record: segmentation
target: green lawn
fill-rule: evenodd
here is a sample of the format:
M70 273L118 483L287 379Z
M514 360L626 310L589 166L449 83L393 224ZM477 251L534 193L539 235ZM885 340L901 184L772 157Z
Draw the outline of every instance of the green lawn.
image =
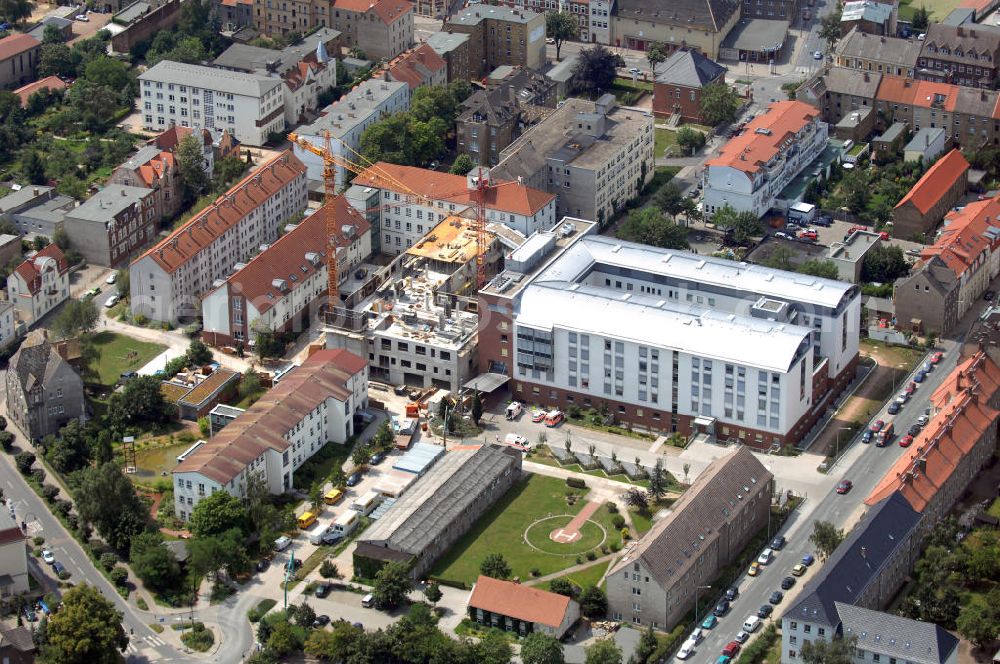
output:
M91 366L98 377L100 384L109 387L114 386L123 372L139 369L165 350L165 346L156 343L141 341L122 335L107 331L103 331L93 335L93 343L98 353L98 357Z
M602 581L604 574L611 561L603 561L578 571L567 574L558 578L569 580L581 589L597 585ZM539 589L550 590L551 586L551 580L538 585Z
M923 6L929 10L931 23L938 22L946 18L949 13L960 5L960 0L900 0L898 13L900 19L907 20L911 20L917 8Z
M651 515L640 514L637 510L630 510L632 523L639 535L646 533L652 527L652 520Z
M575 565L578 556L543 553L525 543L525 531L534 521L556 515L575 515L586 503L586 490L572 490L560 479L530 474L527 479L512 487L503 499L479 519L471 530L457 542L437 564L432 572L433 576L449 581L470 584L477 578L481 562L489 553L501 553L509 564L514 575L526 580L534 569L541 575L551 574ZM621 539L611 524L611 515L603 505L590 519L603 527L607 535L605 546L620 545ZM567 505L566 493L575 493L582 496L574 505Z
M654 157L659 158L665 156L665 150L676 147L677 143L676 136L676 131L660 128L655 128L654 149Z

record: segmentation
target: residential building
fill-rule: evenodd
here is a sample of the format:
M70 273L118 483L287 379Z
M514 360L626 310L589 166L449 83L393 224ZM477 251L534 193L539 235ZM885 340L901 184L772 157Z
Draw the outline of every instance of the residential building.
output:
M729 141L720 148L719 155L707 161L703 183L704 192L703 203L706 215L710 217L719 208L728 205L739 212L748 211L762 218L779 200L779 195L792 180L827 148L828 127L814 107L800 101L781 101L770 104L767 112L758 116L748 123L743 133Z
M307 188L304 165L293 155L284 151L261 165L216 200L139 257L130 266L130 301L133 314L142 314L151 320L169 322L193 319L201 314L199 296L213 288L216 280L226 278L236 264L251 258L261 245L275 242L283 222L304 210L307 203Z
M421 86L440 86L448 83L447 63L432 47L426 44L422 44L417 47L405 52L387 65L387 73L392 80L407 83L412 91Z
M668 119L675 115L683 122L702 123L701 101L702 91L706 86L723 82L727 70L697 51L687 50L678 50L656 67L653 94L653 113L657 118Z
M895 237L909 239L929 233L937 226L965 194L968 182L969 163L958 149L952 149L949 153L935 162L900 201L894 208L892 218L892 233Z
M703 255L651 247L583 233L564 222L549 235L529 240L506 259L506 270L480 292L479 310L491 313L479 321L479 372L497 373L512 381L512 398L558 408L598 408L632 427L687 436L704 435L765 449L798 441L814 423L823 403L852 381L858 357L861 294L857 286ZM738 346L722 341L739 337ZM755 384L760 398L752 399Z
M201 130L204 162L203 167L207 174L213 172L215 163L230 156L241 157L238 149L239 143L229 132L223 129L210 129L206 128ZM177 126L173 126L147 141L147 145L155 146L166 151L174 152L182 139L193 133L193 129Z
M570 38L575 41L591 42L590 29L590 12L588 0L567 0L556 6L546 0L500 0L499 4L505 6L533 12L544 16L549 11L557 10L568 14L575 19L578 25L578 34Z
M7 88L15 88L35 80L41 46L41 41L29 35L21 33L16 33L0 39L0 87Z
M310 124L300 127L295 134L319 146L323 146L329 133L332 153L344 159L354 161L361 149L360 140L364 130L385 116L410 109L410 88L406 83L373 79L368 79L322 111L320 117ZM306 165L309 181L323 183L323 159L296 144L293 153ZM347 184L347 170L339 166L336 169L336 185L338 190Z
M446 454L417 479L375 523L359 539L353 554L354 569L370 579L387 562L405 562L413 578L422 579L441 555L472 527L481 515L496 504L521 477L522 455L512 447L496 445L469 446L451 446Z
M58 194L54 187L39 185L25 185L0 199L0 218L13 223L19 233L30 236L41 235L51 238L55 231L62 227L65 212L74 206L76 201L69 197Z
M7 278L7 297L15 305L18 319L29 326L33 325L53 309L69 297L69 265L61 249L53 243L30 256L15 268Z
M910 619L893 614L837 602L835 608L841 623L840 630L844 638L856 638L854 663L863 664L876 664L895 661L916 664L958 664L959 639L938 625Z
M570 597L513 582L480 575L474 585L468 603L468 615L470 620L482 625L514 633L523 637L536 631L561 639L580 617L580 608L578 602Z
M948 144L946 129L939 127L925 127L918 130L911 139L904 147L904 161L916 161L925 164L935 161L945 150Z
M262 48L245 44L233 44L211 63L214 67L275 79L281 81L286 125L291 126L304 122L307 116L313 117L319 106L318 97L336 85L336 56L339 52L340 33L330 28L322 28L282 50ZM332 58L327 53L335 54Z
M727 565L737 561L744 546L767 526L774 488L773 476L747 447L739 446L737 450L713 461L695 480L690 487L672 507L670 514L655 523L650 531L625 549L620 559L610 565L606 577L609 616L613 619L668 632L681 621L695 603L694 594L714 580Z
M891 2L884 3L877 0L853 0L844 4L841 16L841 34L844 35L853 30L877 36L891 36L896 34L896 24L897 14L895 5Z
M877 163L883 163L895 160L901 156L903 147L908 141L908 134L907 125L902 122L895 122L880 135L871 141L872 158Z
M671 4L668 8L652 0L617 0L611 19L611 38L614 46L642 50L646 50L652 43L662 43L669 49L689 48L698 50L710 58L718 60L722 41L739 20L741 4L727 0L682 0Z
M220 430L246 412L246 409L236 407L224 404L218 404L209 411L210 437L216 435Z
M479 166L492 166L497 164L501 151L509 145L521 132L521 110L515 95L513 99L509 87L496 87L493 91L480 90L475 92L462 103L462 112L456 119L456 149L461 153L468 154Z
M111 36L111 50L116 53L127 54L138 44L152 40L157 32L171 30L179 23L181 15L180 0L171 0L167 2L148 2L137 0L112 17L112 24L125 27Z
M54 92L65 90L70 86L59 77L52 75L22 86L13 91L20 99L22 106L27 106L29 98L34 94L44 91Z
M8 265L13 259L22 257L22 251L21 236L13 234L0 234L0 265Z
M13 627L0 627L0 658L11 664L33 664L36 660L37 647L34 642L32 632L24 626L17 626Z
M599 43L607 45L611 45L612 35L611 31L615 7L615 0L590 0L589 5L589 15L590 21L589 30L591 43Z
M169 381L164 381L164 385L180 385L184 391L175 402L181 419L197 422L199 418L208 416L211 410L222 401L234 397L242 375L226 368L212 369L208 367L176 376Z
M231 32L254 25L253 14L254 16L253 4L253 0L215 0L214 5L222 27L222 30Z
M464 33L438 31L429 35L425 43L446 61L448 82L457 80L468 81L474 78L479 66L479 61L473 62L471 58L471 35Z
M155 213L155 192L150 188L109 184L81 205L67 212L64 221L64 227L74 249L80 252L89 263L116 268L126 264L134 253L155 240L158 219Z
M256 33L271 36L285 36L293 32L301 34L307 33L311 28L318 24L324 24L330 2L319 2L314 4L309 0L292 0L279 3L269 3L264 0L253 0L253 27Z
M140 97L137 103L143 114L143 127L148 130L162 131L173 125L198 129L204 128L228 130L239 142L254 145L263 145L271 134L282 132L286 126L283 89L280 79L164 60L140 74Z
M355 177L347 197L360 212L367 212L367 199L378 193L377 217L372 230L381 234L380 243L382 253L397 255L422 242L431 242L426 236L447 218L476 206L477 188L482 186L486 213L486 222L495 222L512 229L526 237L536 232L552 228L556 224L555 195L510 181L498 181L486 170L474 169L466 177L414 167L378 162Z
M173 217L179 212L183 201L183 184L174 153L170 151L160 149L154 145L147 145L142 147L131 157L116 168L112 173L109 183L135 188L142 187L152 191L153 218L156 222Z
M605 222L637 196L654 175L653 116L649 113L618 107L614 96L606 93L595 102L581 99L570 99L501 152L500 162L490 171L493 178L504 180L516 180L528 186L544 190L557 195L556 217L572 216Z
M854 231L843 241L838 241L831 243L826 260L830 261L837 267L838 279L853 283L860 283L865 256L882 242L880 233L863 231Z
M920 516L899 493L894 493L867 510L861 521L817 570L781 618L781 661L785 664L802 663L801 648L806 641L830 640L842 630L842 622L837 607L844 604L878 611L893 598L906 579L919 554L918 527Z
M934 244L923 248L918 262L908 276L897 280L894 291L897 325L902 329L923 333L946 334L976 304L991 282L1000 272L1000 225L995 221L1000 215L1000 196L992 199L970 203L963 208L948 214Z
M252 344L256 330L268 330L278 332L300 332L307 329L320 304L328 295L327 257L331 242L326 229L337 228L336 242L339 283L347 280L358 265L371 254L371 227L368 221L342 197L338 196L321 208L312 213L245 264L237 264L235 271L202 298L201 309L203 323L202 340L216 346L233 346L239 343Z
M812 10L802 0L769 0L765 2L755 2L743 0L741 18L762 19L776 19L794 23L800 14L803 16L803 25L807 25L809 20L804 17Z
M864 71L860 74L854 70L842 67L826 68L823 73L808 81L796 91L796 99L810 104L820 110L823 121L834 126L852 113L874 108L878 89L883 75L876 72ZM893 124L894 120L889 118L886 124Z
M6 599L29 592L28 551L27 535L20 528L15 521L13 516L5 511L0 516L0 597Z
M951 83L970 87L994 89L998 82L998 67L1000 63L1000 27L982 24L952 26L939 23L933 23L928 26L918 62L917 78L930 81Z
M5 346L14 341L17 335L17 322L14 304L6 299L0 302L0 348Z
M545 14L502 6L484 5L471 5L445 22L444 31L470 34L470 63L474 78L480 78L502 65L520 66L538 70L543 70L546 63L545 24Z
M854 28L835 44L833 56L835 66L871 72L883 73L912 78L921 50L921 42L910 39L903 39L890 36L873 35Z
M783 58L790 25L788 21L753 18L741 18L725 37L719 48L717 59L754 63L766 63L769 67Z
M501 65L488 74L486 81L487 90L492 91L506 85L522 106L537 106L555 109L557 102L556 83L540 72L530 68L507 65Z
M294 473L304 463L327 444L343 445L355 434L353 416L367 407L368 364L361 358L345 350L321 350L315 352L300 366L294 368L247 410L183 460L172 470L175 499L175 514L183 520L187 520L201 499L218 491L225 491L238 498L246 497L247 484L253 477L262 480L268 492L277 495L295 488Z
M413 26L414 4L406 0L333 0L329 5L329 15L324 17L327 25L343 33L343 46L360 49L368 59L376 61L390 61L414 45Z
M41 440L44 436L57 434L60 428L75 419L82 423L86 418L86 408L83 382L80 376L49 342L45 330L32 330L11 358L5 381L6 398L8 406L8 416L22 433L31 441Z

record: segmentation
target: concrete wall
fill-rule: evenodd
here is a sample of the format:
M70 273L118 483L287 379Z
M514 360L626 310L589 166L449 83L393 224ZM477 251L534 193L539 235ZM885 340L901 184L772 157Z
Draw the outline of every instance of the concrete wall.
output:
M111 40L112 50L117 53L127 53L138 43L152 39L157 32L173 28L179 22L181 9L180 0L170 0L170 1L154 9L130 25L123 31L113 36Z

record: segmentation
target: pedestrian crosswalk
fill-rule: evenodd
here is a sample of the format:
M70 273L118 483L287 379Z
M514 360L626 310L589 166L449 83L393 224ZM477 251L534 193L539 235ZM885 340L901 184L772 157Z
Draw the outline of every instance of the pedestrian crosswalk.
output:
M137 653L138 651L153 647L166 645L164 640L158 636L154 635L150 635L142 638L131 637L126 650L127 653Z

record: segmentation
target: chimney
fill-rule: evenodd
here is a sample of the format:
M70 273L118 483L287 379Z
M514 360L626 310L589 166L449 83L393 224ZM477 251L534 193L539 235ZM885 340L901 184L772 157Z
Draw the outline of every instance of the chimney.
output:
M867 549L865 546L861 546L863 547L860 547L860 553L862 558L866 558L867 556Z
M864 71L863 78L864 82L870 82L870 75L868 71Z
M929 147L929 134L925 134L925 147Z
M912 79L908 78L905 78L903 83L904 87L904 88L908 88L912 86Z
M127 195L127 193L125 189L123 187L121 190L121 195L122 197L126 197Z

